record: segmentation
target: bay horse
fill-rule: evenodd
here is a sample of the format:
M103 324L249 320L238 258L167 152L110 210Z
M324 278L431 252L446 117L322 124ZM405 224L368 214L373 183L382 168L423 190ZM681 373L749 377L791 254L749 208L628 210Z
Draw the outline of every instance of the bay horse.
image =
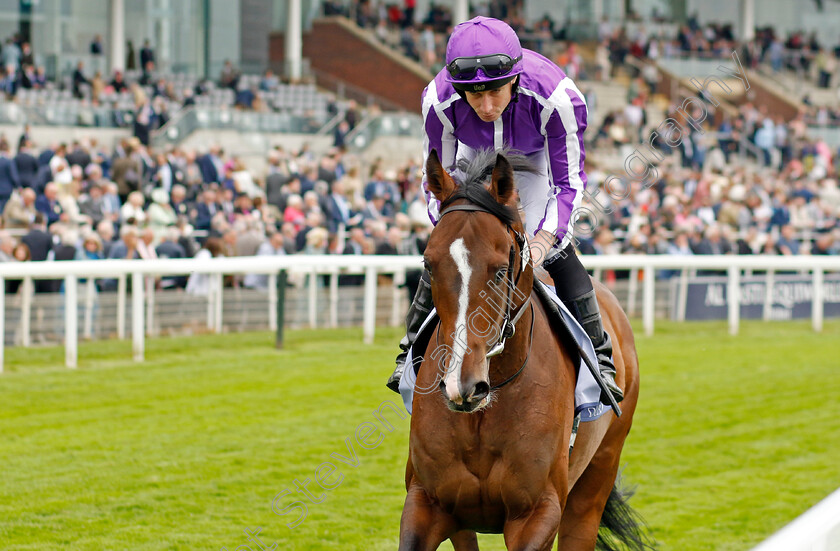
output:
M632 423L639 390L638 361L631 327L615 296L604 286L594 281L605 328L612 337L618 384L625 390L620 418L608 411L597 421L581 423L572 453L570 447L575 403L576 366L552 328L543 304L532 294L534 275L515 198L514 171L532 171L526 157L512 153L480 152L470 163L462 163L460 185L442 166L435 151L430 152L426 166L427 187L441 203L441 217L431 235L424 256L439 322L426 347L416 382L414 393L406 474L407 495L401 519L399 551L432 551L449 538L456 551L478 551L477 533L502 533L508 550L549 551L557 538L562 551L613 549L618 543L629 549L649 548L640 520L629 507L616 482L621 450ZM507 309L487 304L490 295L512 297Z

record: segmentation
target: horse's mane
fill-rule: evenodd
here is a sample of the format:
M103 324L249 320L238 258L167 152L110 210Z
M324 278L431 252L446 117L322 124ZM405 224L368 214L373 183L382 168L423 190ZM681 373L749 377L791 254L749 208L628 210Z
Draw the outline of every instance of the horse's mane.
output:
M457 188L440 206L441 213L457 199L466 199L495 215L506 225L510 225L519 220L517 211L509 206L500 204L489 192L485 187L485 183L490 179L499 154L503 155L510 164L514 172L525 172L535 174L539 173L539 169L535 167L525 155L517 151L505 148L501 150L485 149L479 151L476 156L471 159L460 159L452 176L457 184Z

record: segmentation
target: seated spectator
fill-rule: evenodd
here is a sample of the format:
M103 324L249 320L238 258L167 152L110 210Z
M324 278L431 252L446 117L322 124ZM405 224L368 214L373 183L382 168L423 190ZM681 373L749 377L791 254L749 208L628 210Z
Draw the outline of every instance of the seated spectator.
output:
M110 258L110 252L114 243L115 231L114 225L110 220L104 219L96 225L96 234L99 236L102 243L102 254L103 258Z
M79 60L72 76L72 88L73 96L81 100L84 96L83 86L86 87L90 85L90 81L84 76L84 62Z
M165 190L160 187L152 191L152 199L153 203L148 207L148 218L150 226L158 238L162 237L167 227L174 226L177 221L177 214L169 201L170 197Z
M301 254L313 255L326 254L328 251L329 235L326 229L321 227L317 227L311 229L306 235L306 244Z
M148 260L156 259L157 257L156 251L154 246L155 236L154 230L150 227L145 227L140 233L140 238L137 243L137 251L141 259Z
M50 182L44 187L44 193L36 198L35 207L39 212L43 213L47 220L47 225L50 226L63 218L65 222L69 218L65 215L61 204L58 200L58 189L55 183Z
M303 208L303 201L300 195L292 195L287 198L286 205L287 203L283 216L283 223L290 223L294 226L296 231L300 231L304 224L305 220L305 216Z
M116 93L120 94L128 90L128 87L124 80L123 75L121 71L118 70L114 72L114 76L109 85Z
M16 243L15 239L9 235L6 231L0 229L0 263L14 261L13 250Z
M210 292L211 276L203 273L193 272L189 277L186 287L186 293L197 296L207 296ZM206 260L224 255L224 246L222 240L214 237L210 237L205 242L201 250L196 254L195 259L200 260Z
M19 192L14 193L6 204L3 213L6 228L10 228L27 229L35 220L37 210L35 206L36 198L36 194L34 190L30 188L24 188Z
M82 247L77 258L84 260L99 260L104 258L103 253L103 247L101 239L97 233L91 232L87 232L82 239Z
M798 255L800 251L800 242L795 239L795 230L793 226L788 224L781 228L781 234L776 243L776 247L780 255Z
M130 225L123 225L120 231L120 240L114 243L109 252L108 258L113 259L139 259L140 255L138 251L139 235L139 231L136 226Z
M257 251L257 256L274 256L285 255L286 251L284 247L284 238L282 232L276 231L269 235L269 238L260 245ZM242 282L245 287L263 290L267 290L268 286L268 276L260 274L247 274Z
M92 226L96 227L101 221L105 219L104 202L102 188L98 185L92 185L87 188L87 193L83 195L79 198L79 210L82 215L88 217Z
M179 242L181 235L180 231L177 227L173 226L165 229L161 236L161 240L155 249L157 257L162 259L171 258L187 258L187 254L183 247ZM160 287L164 289L171 288L185 288L187 283L187 276L163 276L160 281Z
M120 208L120 219L122 223L126 223L132 219L136 225L141 225L145 223L147 219L147 215L143 208L145 200L143 194L137 190L129 194L126 203Z
M259 89L266 92L271 91L275 89L279 86L279 80L276 76L271 69L267 69L264 73L260 81Z
M195 206L193 218L193 225L198 230L210 230L212 220L215 215L223 209L217 201L217 192L213 189L206 189L202 195L200 200Z

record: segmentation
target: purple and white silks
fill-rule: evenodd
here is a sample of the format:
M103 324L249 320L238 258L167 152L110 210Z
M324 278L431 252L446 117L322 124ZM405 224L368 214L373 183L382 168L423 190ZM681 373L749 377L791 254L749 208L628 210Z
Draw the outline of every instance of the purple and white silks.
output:
M587 109L584 97L570 78L550 60L533 51L523 49L524 70L521 75L516 95L499 119L493 122L483 122L469 105L445 79L445 69L440 72L424 91L422 98L422 111L425 125L424 160L432 149L436 149L444 167L451 171L459 158L470 158L476 150L510 148L528 155L544 172L538 175L517 174L517 185L525 214L525 228L532 236L542 229L557 236L562 248L568 243L572 234L571 214L580 204L587 180L584 170L585 155L583 137L587 124ZM438 202L428 190L424 179L423 183L430 218L435 225L438 219Z

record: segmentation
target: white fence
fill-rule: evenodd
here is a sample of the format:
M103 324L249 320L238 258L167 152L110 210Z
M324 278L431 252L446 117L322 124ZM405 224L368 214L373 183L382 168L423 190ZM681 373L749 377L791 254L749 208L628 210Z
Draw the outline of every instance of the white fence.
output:
M118 280L117 307L117 338L126 338L125 318L127 299L127 279L131 277L131 328L134 360L144 361L145 334L153 327L154 300L153 277L201 273L211 276L210 292L207 297L207 326L219 333L222 329L223 296L222 289L223 275L240 274L264 274L270 276L267 306L270 326L276 328L276 276L282 268L294 274L330 274L330 319L337 320L338 274L343 273L364 273L363 340L371 343L376 329L377 274L394 274L394 295L404 292L396 287L403 280L406 270L421 267L421 257L328 255L322 256L297 255L207 259L131 260L7 263L0 264L0 310L6 312L5 279L22 279L25 287L30 288L34 279L64 279L64 320L65 362L68 367L76 367L79 326L79 302L82 297L86 306L83 324L84 335L90 335L89 314L93 297L93 278L113 278ZM821 331L823 324L824 276L826 271L840 271L840 257L720 256L678 256L607 255L582 257L583 264L598 276L606 269L631 270L628 309L632 315L636 310L639 274L642 270L642 316L645 333L652 336L654 329L655 281L657 269L680 270L680 290L687 286L689 273L698 270L725 270L728 274L728 317L730 334L737 334L740 319L739 291L742 272L765 270L770 278L775 271L797 271L811 274L813 279L812 324L815 331ZM22 344L28 347L31 294L24 288L21 307ZM317 318L315 277L310 277L309 296L309 313L311 321ZM393 300L392 322L398 323L402 315L400 300ZM81 294L78 283L79 278L87 278L87 284ZM5 335L5 316L0 316L0 335ZM3 365L3 344L0 348L0 372Z
M840 488L829 496L761 544L753 549L754 551L840 551Z

